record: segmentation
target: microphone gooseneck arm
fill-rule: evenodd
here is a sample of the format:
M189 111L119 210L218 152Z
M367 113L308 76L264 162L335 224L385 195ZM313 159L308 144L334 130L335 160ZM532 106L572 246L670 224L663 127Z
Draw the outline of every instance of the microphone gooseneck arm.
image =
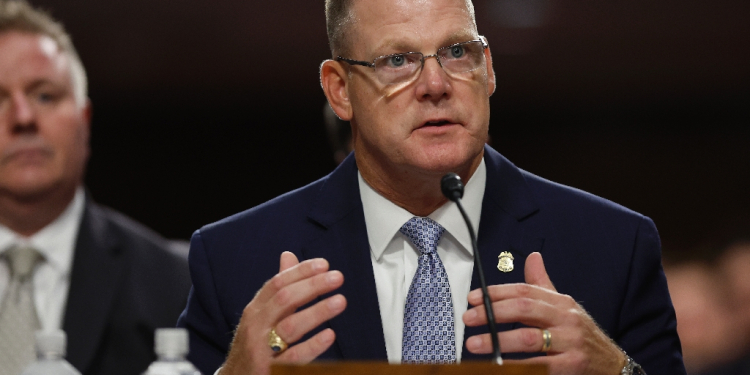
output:
M475 265L478 274L483 297L483 302L487 318L493 349L493 353L497 364L502 365L502 359L500 349L500 345L492 306L487 287L478 249L476 236L470 220L461 202L464 187L459 176L454 173L449 173L444 176L441 181L441 189L444 195L450 200L456 203L469 231L472 245Z

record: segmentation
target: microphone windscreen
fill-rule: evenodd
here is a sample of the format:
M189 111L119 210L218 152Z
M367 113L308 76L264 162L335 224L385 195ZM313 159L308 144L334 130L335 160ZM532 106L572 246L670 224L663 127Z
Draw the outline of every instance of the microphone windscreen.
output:
M441 180L441 191L449 200L454 201L463 197L464 187L460 177L455 173L451 172L443 176Z

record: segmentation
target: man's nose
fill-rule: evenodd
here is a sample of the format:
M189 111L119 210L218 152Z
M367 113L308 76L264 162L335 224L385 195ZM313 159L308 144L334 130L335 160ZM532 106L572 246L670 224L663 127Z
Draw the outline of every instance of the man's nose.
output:
M450 81L447 74L440 64L436 56L431 56L425 59L421 74L418 78L417 94L420 99L433 100L438 100L450 95L452 89Z
M12 128L14 132L28 131L29 128L33 128L35 126L36 116L36 111L28 97L24 95L13 95L11 102L11 120Z

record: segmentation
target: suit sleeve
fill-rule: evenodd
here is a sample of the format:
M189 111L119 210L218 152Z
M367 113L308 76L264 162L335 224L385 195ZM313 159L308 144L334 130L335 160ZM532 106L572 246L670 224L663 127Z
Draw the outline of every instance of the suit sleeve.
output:
M189 256L189 262L191 277L193 285L188 298L187 306L179 318L177 326L186 328L189 334L190 346L189 360L204 374L213 374L224 362L233 334L234 328L228 324L222 312L207 249L202 239L200 231L196 231L191 240Z
M676 329L676 317L667 286L666 278L661 263L660 240L655 226L651 218L643 217L637 232L629 268L629 280L619 320L619 337L614 337L620 346L649 374L685 374L680 344Z

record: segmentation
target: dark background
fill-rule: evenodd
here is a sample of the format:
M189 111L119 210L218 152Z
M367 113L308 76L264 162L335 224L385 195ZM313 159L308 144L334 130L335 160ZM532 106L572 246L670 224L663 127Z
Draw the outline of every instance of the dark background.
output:
M521 167L543 177L598 194L652 217L660 230L666 251L681 252L724 238L750 223L750 2L743 0L475 0L479 31L490 40L499 87L492 99L491 133L493 146ZM251 1L247 0L138 0L122 1L68 0L32 0L66 23L88 71L94 111L91 160L86 182L96 200L122 211L167 236L187 239L195 229L315 180L335 168L324 130L322 111L325 99L318 82L318 65L329 56L322 0Z

